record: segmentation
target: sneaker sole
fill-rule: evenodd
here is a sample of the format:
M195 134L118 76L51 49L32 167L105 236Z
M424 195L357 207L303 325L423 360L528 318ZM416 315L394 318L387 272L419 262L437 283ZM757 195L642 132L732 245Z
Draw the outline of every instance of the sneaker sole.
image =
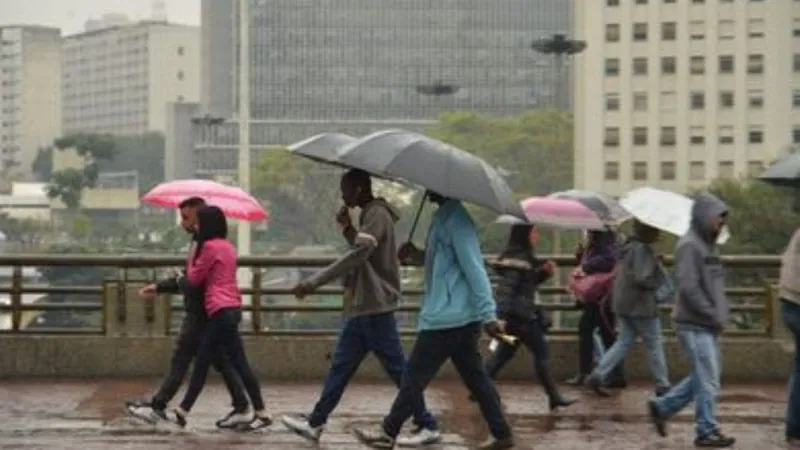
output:
M131 406L125 408L128 415L134 418L141 420L150 424L155 425L164 419L154 419L150 416L146 416L138 414L131 410Z
M442 442L443 440L442 436L438 436L440 437L428 439L424 441L411 443L402 442L398 440L396 443L396 447L407 448L411 448L428 446L438 444Z
M281 419L281 423L290 431L303 438L314 443L319 442L320 436L315 436L309 432L300 428L294 426L286 422L285 420Z

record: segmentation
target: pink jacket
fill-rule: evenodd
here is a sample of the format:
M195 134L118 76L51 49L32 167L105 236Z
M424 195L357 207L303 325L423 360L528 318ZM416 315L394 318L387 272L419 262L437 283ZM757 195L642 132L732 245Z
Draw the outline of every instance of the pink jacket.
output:
M194 260L193 251L188 265L187 276L188 282L192 285L205 288L205 294L204 305L206 313L210 317L220 310L227 308L238 308L242 306L241 294L238 287L236 275L237 269L237 251L230 241L226 239L214 239L205 242L199 257Z

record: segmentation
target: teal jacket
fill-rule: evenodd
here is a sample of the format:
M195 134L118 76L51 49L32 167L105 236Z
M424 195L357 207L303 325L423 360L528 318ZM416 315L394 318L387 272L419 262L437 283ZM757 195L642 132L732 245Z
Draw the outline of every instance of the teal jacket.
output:
M496 306L481 252L475 224L461 202L454 200L449 200L440 206L433 218L428 237L425 252L425 289L418 324L419 330L435 330L455 328L476 322L484 323L496 320Z

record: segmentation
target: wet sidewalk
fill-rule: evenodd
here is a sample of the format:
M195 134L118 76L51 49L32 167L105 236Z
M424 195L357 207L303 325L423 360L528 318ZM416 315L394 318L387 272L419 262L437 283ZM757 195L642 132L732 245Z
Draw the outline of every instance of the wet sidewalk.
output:
M202 393L186 430L177 430L169 426L152 427L127 417L123 408L124 399L145 398L159 380L103 380L99 381L0 382L0 449L145 449L152 450L242 448L309 449L314 448L277 424L267 431L246 433L214 430L214 421L227 410L228 397L220 384L212 384ZM501 383L499 388L516 434L519 449L692 449L691 408L671 422L669 438L661 439L654 434L645 414L645 401L649 394L647 385L633 386L609 399L601 399L586 391L564 388L565 395L580 399L575 405L555 414L548 413L544 396L538 385ZM723 430L740 440L735 449L784 449L782 421L785 405L785 385L726 385L719 409ZM363 449L347 430L355 424L377 424L388 409L396 391L392 385L356 383L350 387L323 435L320 449ZM436 447L443 450L467 449L486 436L486 430L476 406L466 400L466 390L457 382L443 381L434 383L427 393L428 406L440 419L445 435L444 443ZM306 413L312 407L320 388L318 384L270 384L264 387L268 407L275 416L286 413Z

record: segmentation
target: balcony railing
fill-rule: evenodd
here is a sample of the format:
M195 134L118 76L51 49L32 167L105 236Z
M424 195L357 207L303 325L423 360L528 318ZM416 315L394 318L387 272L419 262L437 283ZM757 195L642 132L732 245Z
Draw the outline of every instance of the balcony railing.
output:
M0 294L6 295L6 301L0 304L0 319L5 318L6 326L0 320L0 333L25 334L81 334L112 335L131 332L130 324L134 317L141 317L143 333L165 335L173 333L183 309L181 301L164 296L148 300L138 299L135 289L155 280L158 269L183 266L184 260L181 256L36 254L36 255L0 255L0 268L11 268L9 282L0 286ZM242 290L246 305L242 331L248 334L269 335L332 335L338 330L341 309L340 302L342 291L337 285L326 286L309 299L298 301L291 296L290 289L302 276L299 271L315 270L333 261L332 257L241 257L239 266L250 269L252 277ZM774 287L769 280L777 274L780 258L769 255L759 256L741 255L723 257L729 272L747 274L733 277L737 285L729 283L728 294L735 324L725 332L731 335L756 336L770 336L774 329ZM555 282L542 286L539 291L539 302L544 309L553 313L556 324L551 334L574 334L578 314L575 310L575 304L558 281L566 278L555 276ZM59 268L104 268L110 272L91 285L28 283L22 273L25 267L53 270ZM409 278L416 278L416 283L408 283L404 291L405 297L399 308L399 322L404 333L412 333L419 307L421 272L418 268L407 268ZM62 326L40 326L40 318L49 314L91 317L90 324ZM275 271L294 270L294 279L275 281ZM561 256L552 258L564 269L575 263L572 257ZM663 305L664 323L669 328L671 305ZM320 297L330 296L327 304L320 304Z

